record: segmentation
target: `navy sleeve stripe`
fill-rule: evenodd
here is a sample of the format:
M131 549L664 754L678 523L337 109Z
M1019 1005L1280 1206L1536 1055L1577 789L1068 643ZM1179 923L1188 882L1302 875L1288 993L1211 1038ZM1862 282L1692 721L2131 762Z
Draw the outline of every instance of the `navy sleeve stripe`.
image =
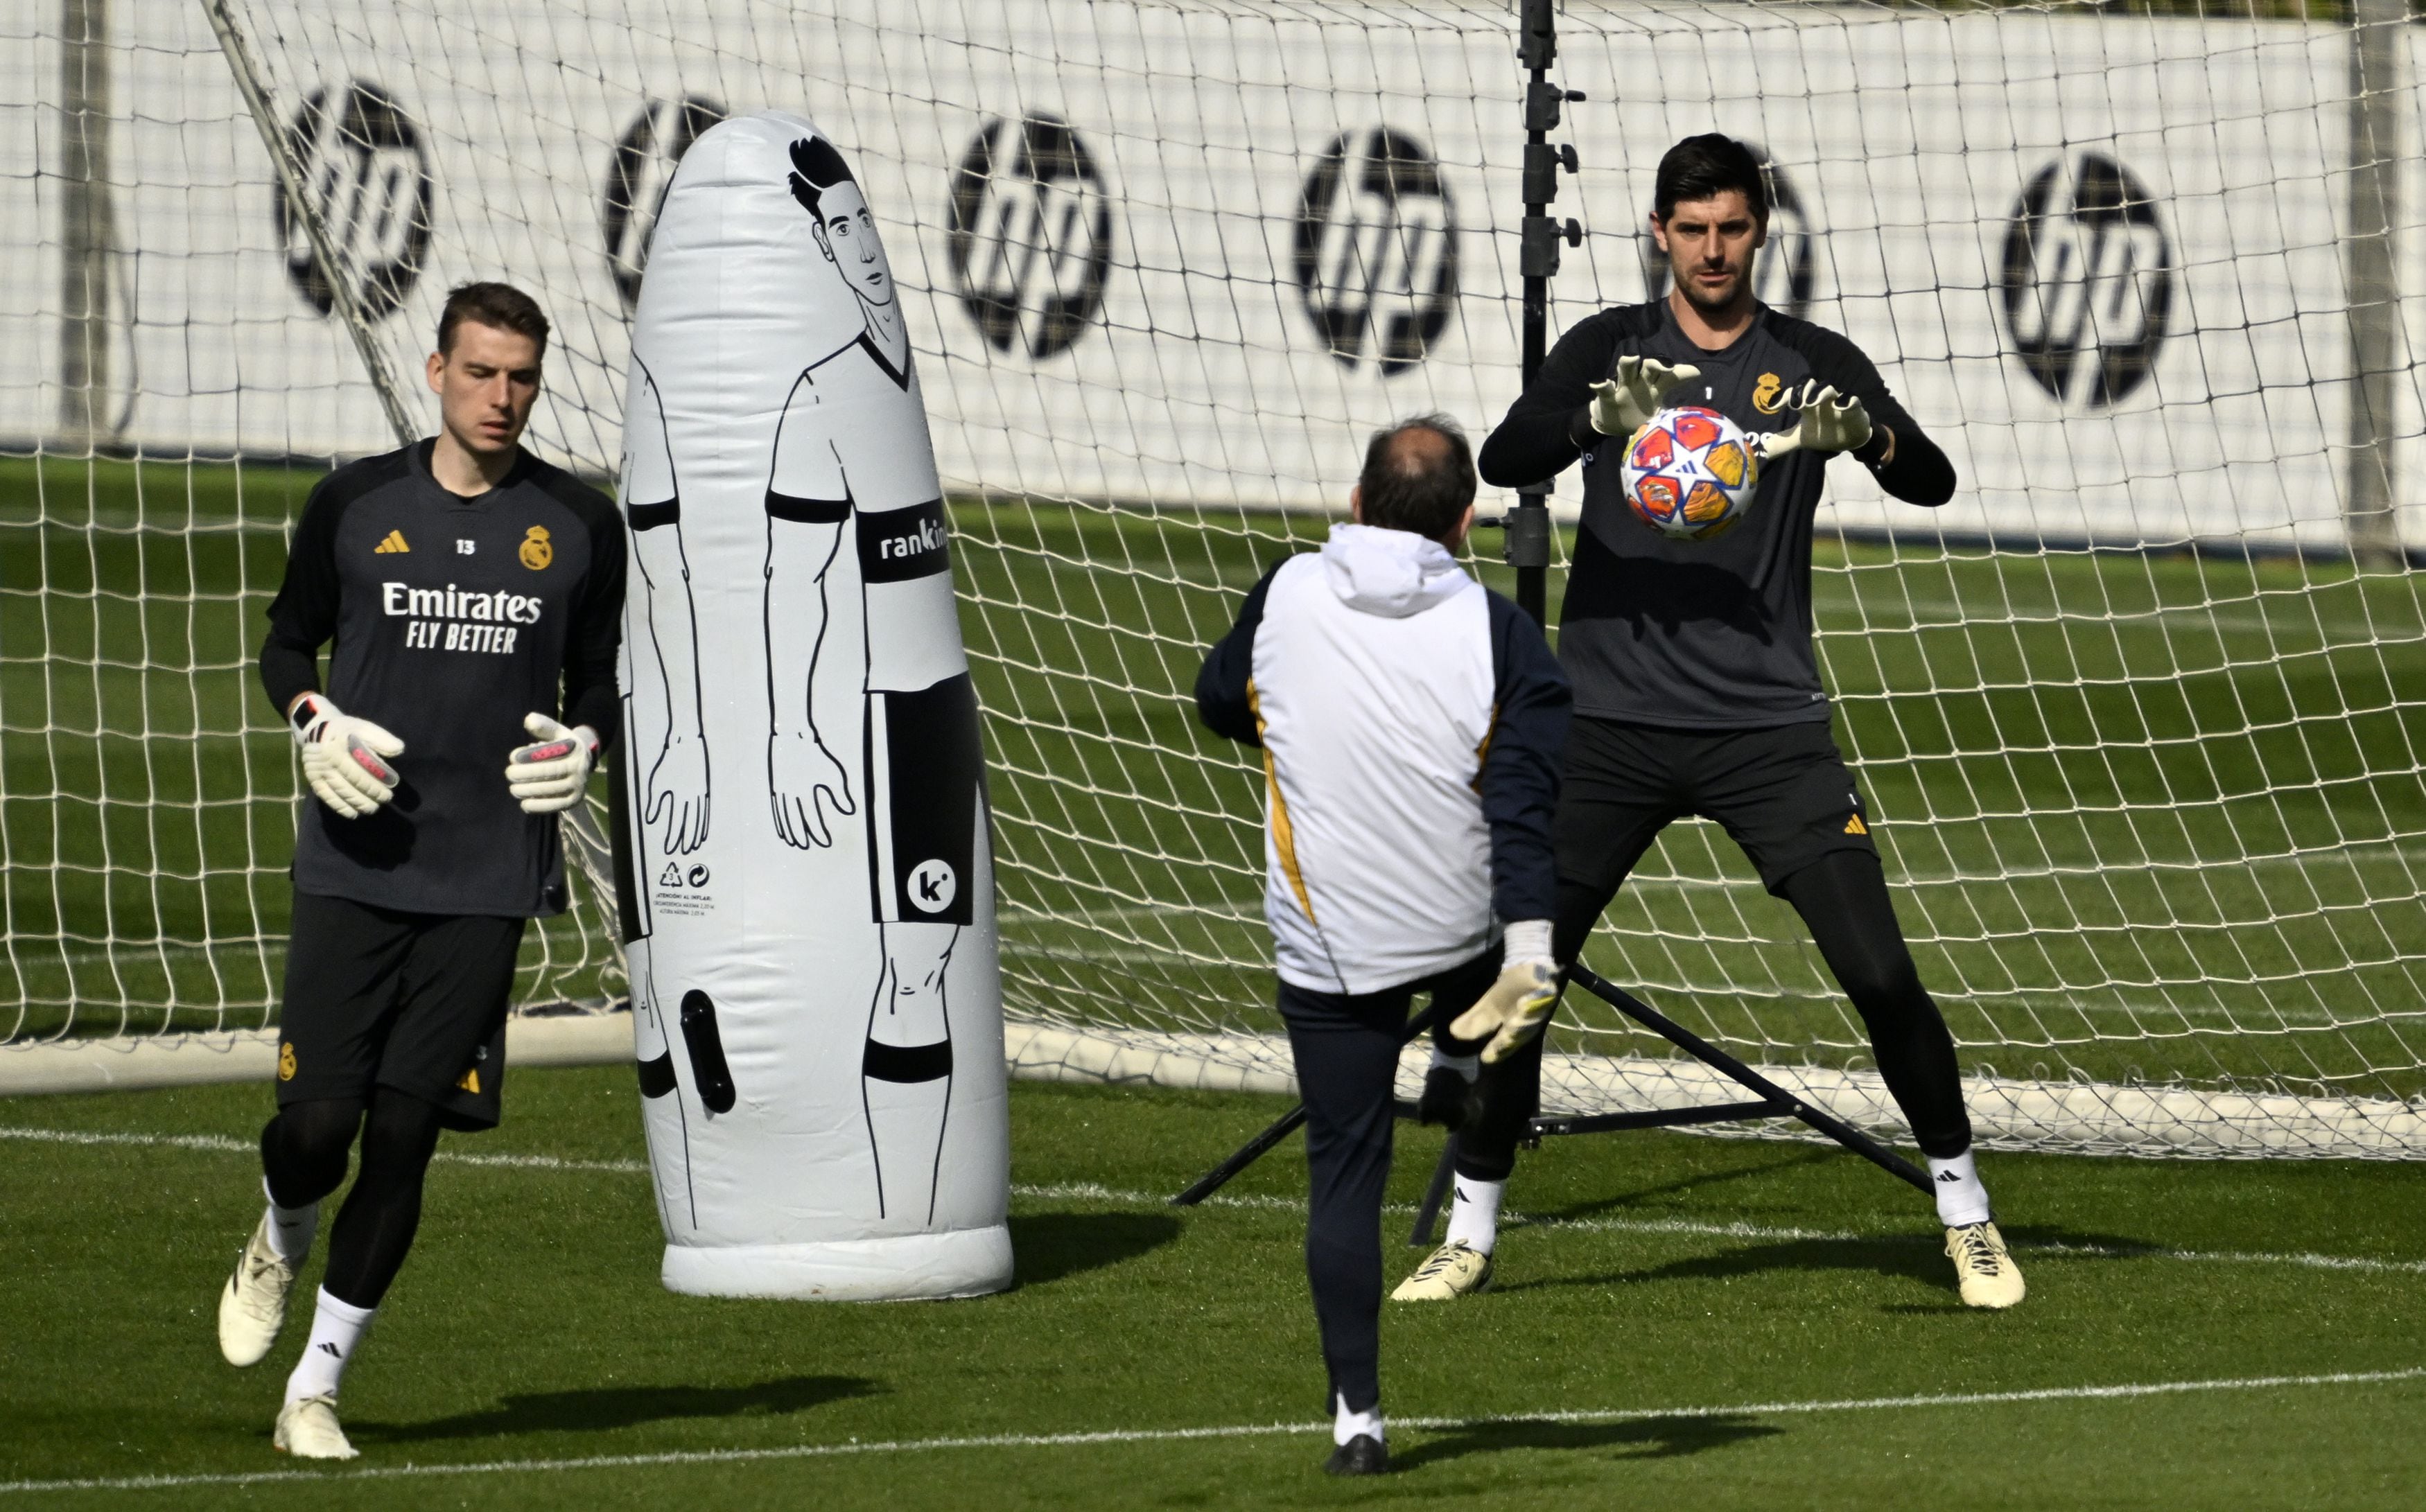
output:
M625 511L632 532L644 532L669 524L678 524L682 516L679 496L659 503L650 504L627 504Z
M811 524L842 523L850 516L852 505L849 499L828 500L792 496L769 490L765 496L765 510L770 517L790 523Z
M1513 603L1494 592L1489 602L1496 710L1477 783L1490 837L1494 911L1505 922L1553 918L1556 900L1556 866L1551 834L1559 796L1561 764L1571 720L1573 698L1568 680L1539 629Z
M1261 735L1251 687L1253 645L1273 577L1290 557L1274 563L1247 594L1232 628L1209 651L1196 682L1195 696L1201 721L1216 734L1253 747L1261 747Z

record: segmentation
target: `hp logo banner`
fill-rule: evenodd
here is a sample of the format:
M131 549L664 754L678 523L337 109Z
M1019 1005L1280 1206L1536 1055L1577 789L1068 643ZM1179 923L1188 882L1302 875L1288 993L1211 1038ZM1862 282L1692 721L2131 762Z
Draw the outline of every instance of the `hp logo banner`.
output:
M398 309L415 283L430 240L435 187L421 130L397 104L375 84L354 79L333 101L327 86L313 92L298 109L288 127L288 146L302 168L302 186L329 233L339 262L366 317L377 320ZM309 236L282 187L275 200L276 221L290 278L303 297L324 316L334 310L335 297L315 264Z
M989 344L1003 352L1021 350L1039 361L1064 352L1090 329L1101 308L1111 254L1111 201L1102 176L1085 143L1068 124L1049 115L1032 115L1017 121L995 118L982 124L962 156L952 179L947 234L948 264L965 308Z
M601 213L601 225L610 275L627 314L636 303L651 236L668 187L681 158L697 137L726 116L720 102L691 95L679 100L648 101L620 137L606 178Z
M2116 404L2147 380L2166 333L2176 277L2173 252L2149 192L2121 163L2102 154L2086 152L2047 164L2026 185L2014 208L2003 251L2002 304L2014 347L2025 370L2061 404L2095 408Z
M1457 295L1459 248L1454 205L1439 166L1420 141L1395 129L1376 127L1334 137L1305 180L1295 240L1294 270L1307 312L1334 359L1352 369L1368 357L1386 377L1420 363L1448 324Z

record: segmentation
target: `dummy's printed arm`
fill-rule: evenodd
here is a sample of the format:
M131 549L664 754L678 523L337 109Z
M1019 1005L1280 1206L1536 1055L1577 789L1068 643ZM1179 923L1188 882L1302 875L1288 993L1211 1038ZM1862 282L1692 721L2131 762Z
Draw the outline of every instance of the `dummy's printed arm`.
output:
M639 802L642 827L663 826L662 849L669 854L691 853L706 841L709 826L709 764L700 700L696 619L681 528L681 503L657 393L645 369L627 415L626 459L623 496L632 541L632 558L646 584L645 607L637 626L646 637L666 692L662 743L655 752L633 751L633 766L643 771Z
M764 611L769 704L768 788L772 823L781 840L797 849L832 845L832 817L855 812L848 771L824 744L815 719L815 691L828 622L826 579L853 508L833 443L807 423L801 400L815 401L805 378L797 385L779 429L765 505L768 530ZM854 668L864 684L864 668Z
M1195 684L1195 696L1201 721L1215 733L1256 748L1263 744L1252 689L1253 642L1263 616L1270 582L1285 559L1265 573L1246 596L1232 629L1210 649Z

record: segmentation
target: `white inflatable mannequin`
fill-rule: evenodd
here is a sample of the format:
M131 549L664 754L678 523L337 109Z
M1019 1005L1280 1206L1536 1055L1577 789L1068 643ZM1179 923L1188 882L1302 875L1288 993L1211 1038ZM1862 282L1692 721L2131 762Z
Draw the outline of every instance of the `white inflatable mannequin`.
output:
M1007 1116L990 852L977 709L956 621L944 510L906 329L873 219L842 155L802 117L770 112L719 124L687 152L658 217L635 318L622 493L633 543L625 642L628 773L619 781L627 936L647 1127L673 1291L714 1295L864 1298L970 1295L1009 1285Z

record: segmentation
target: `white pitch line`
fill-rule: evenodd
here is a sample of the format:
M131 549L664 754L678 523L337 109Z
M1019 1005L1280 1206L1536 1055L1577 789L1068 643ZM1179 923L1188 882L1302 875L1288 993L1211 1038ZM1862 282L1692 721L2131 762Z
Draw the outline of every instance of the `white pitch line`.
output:
M1504 1221L1509 1229L1705 1237L1771 1243L1937 1243L1933 1235L1889 1231L1835 1231L1672 1217L1563 1217L1511 1212ZM2272 1264L2347 1273L2426 1275L2426 1261L2405 1261L2303 1252L2202 1251L2154 1247L2014 1241L2011 1247L2024 1253L2114 1260L2158 1260L2195 1263ZM0 1140L69 1145L170 1148L211 1153L251 1154L258 1149L253 1142L217 1134L170 1134L0 1127ZM443 1151L432 1158L437 1163L497 1168L638 1175L649 1171L644 1161L587 1160L531 1154L483 1154ZM1163 1195L1108 1187L1095 1182L1012 1183L1010 1195L1029 1199L1083 1201L1161 1212L1171 1205ZM1305 1205L1302 1198L1273 1195L1216 1193L1203 1200L1202 1206L1238 1211L1302 1213ZM1414 1203L1392 1203L1383 1213L1404 1216L1418 1211Z
M357 1481L731 1464L960 1450L1056 1448L1313 1436L1331 1430L1329 1423L1270 1423L1172 1428L995 1435L806 1444L756 1448L373 1467L347 1472L273 1471L0 1482L0 1494L52 1493L83 1490L134 1490L314 1482L331 1485ZM1601 1424L1673 1420L1702 1420L2146 1398L2204 1393L2395 1384L2426 1379L2426 1366L2387 1370L2041 1388L2013 1391L1605 1409L1556 1409L1532 1413L1393 1418L1402 1431L1450 1432L1550 1424Z

